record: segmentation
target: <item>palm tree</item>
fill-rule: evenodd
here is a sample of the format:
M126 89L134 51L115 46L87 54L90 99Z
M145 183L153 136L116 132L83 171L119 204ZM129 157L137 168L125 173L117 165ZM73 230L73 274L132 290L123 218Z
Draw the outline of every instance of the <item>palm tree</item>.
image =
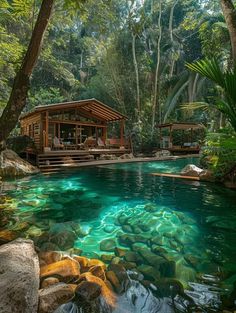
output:
M224 114L228 119L235 131L236 131L236 65L233 69L227 70L222 70L217 60L215 59L204 59L191 64L188 63L186 66L191 70L207 78L213 82L220 86L223 92L223 99L218 98L215 104L216 108Z

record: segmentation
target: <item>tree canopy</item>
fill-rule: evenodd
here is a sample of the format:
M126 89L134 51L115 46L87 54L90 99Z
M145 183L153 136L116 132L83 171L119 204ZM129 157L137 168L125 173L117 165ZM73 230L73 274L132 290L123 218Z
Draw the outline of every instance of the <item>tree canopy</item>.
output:
M233 6L232 1L182 0L155 1L151 0L122 0L118 1L114 0L60 0L55 2L54 12L46 32L43 47L30 79L30 87L24 110L31 110L35 105L95 97L129 116L128 131L141 133L143 139L152 137L155 132L155 125L162 122L183 120L202 122L206 124L213 119L217 128L222 117L220 112L213 110L192 109L191 104L195 101L209 103L220 92L217 86L202 76L187 69L185 65L204 58L216 58L227 71L234 54L232 36L229 27L233 27L227 7L227 3ZM2 0L0 6L0 107L2 111L9 100L15 77L19 70L28 47L42 2L38 0Z

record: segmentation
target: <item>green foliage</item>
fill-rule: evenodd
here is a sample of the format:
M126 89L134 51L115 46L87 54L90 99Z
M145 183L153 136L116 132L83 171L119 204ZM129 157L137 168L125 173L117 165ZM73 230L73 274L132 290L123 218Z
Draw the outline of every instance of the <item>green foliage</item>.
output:
M126 132L130 134L135 134L139 148L157 145L157 137L153 137L155 142L150 141L151 124L155 71L158 59L157 45L160 32L158 25L158 19L160 11L160 2L151 0L138 1L114 0L60 0L55 2L55 8L39 59L32 76L30 93L27 102L27 109L32 109L35 105L42 104L95 97L129 116ZM158 82L158 101L163 121L201 121L206 122L210 118L216 119L216 125L220 115L214 111L208 112L200 107L190 115L189 111L180 109L180 104L197 101L203 103L208 102L207 98L209 83L205 84L203 79L195 80L196 75L186 74L185 62L191 62L202 57L202 55L211 56L213 50L219 51L218 56L225 60L229 54L229 38L222 17L219 13L219 1L170 0L162 2L162 12L161 25L163 34L160 49L160 68ZM25 50L28 44L41 2L41 0L0 0L0 72L4 74L0 78L0 109L5 105L10 93L14 77L22 59ZM135 36L136 52L140 84L140 100L141 104L140 125L135 122L136 110L136 89L135 72L132 53L132 36ZM216 94L216 88L211 88L210 94L213 98ZM170 20L171 9L173 13L172 30ZM219 102L219 108L226 105Z
M216 177L220 179L226 175L236 164L236 133L231 130L233 129L223 129L218 133L208 133L206 139L206 146L204 150L203 148L203 153L201 159L201 163L206 167L213 171Z
M15 17L26 17L30 15L31 15L33 7L33 0L13 0L11 4L12 10Z
M8 33L6 28L0 25L0 72L4 74L0 76L0 110L5 106L8 99L11 87L9 83L14 77L23 53L23 47L20 43L18 37L13 34Z
M218 110L225 114L228 118L235 131L236 131L236 91L235 93L236 87L236 67L232 70L225 70L227 71L222 70L218 62L214 59L205 59L192 64L187 64L187 67L191 70L200 74L205 77L206 77L216 84L221 87L224 94L224 99L219 99L215 102L215 106L216 106Z
M28 97L26 111L33 109L35 106L54 103L56 102L59 103L64 101L65 99L63 95L61 95L60 90L59 88L55 88L51 87L47 89L41 88L38 89L40 90L31 90Z

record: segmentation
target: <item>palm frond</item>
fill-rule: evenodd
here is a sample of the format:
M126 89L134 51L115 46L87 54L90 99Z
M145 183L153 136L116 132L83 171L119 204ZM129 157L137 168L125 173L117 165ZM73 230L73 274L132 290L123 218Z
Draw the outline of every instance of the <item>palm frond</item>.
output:
M186 64L186 67L191 70L201 75L206 77L217 84L223 88L224 88L224 74L221 69L218 63L215 59L204 59L191 64L189 63Z
M196 62L192 64L186 64L187 68L193 71L198 73L204 77L206 77L216 84L221 87L224 94L224 99L218 99L214 104L218 110L226 115L231 123L236 132L236 66L234 69L230 70L223 71L220 66L218 62L214 59L207 59L201 60Z
M171 92L168 96L165 102L163 107L164 115L163 122L165 122L170 114L173 110L175 107L180 96L185 88L187 87L188 83L188 75L186 72L182 77L177 83L174 87Z
M212 106L205 102L194 102L190 103L185 103L180 106L181 110L188 111L192 111L200 109L206 111L208 111L211 107Z

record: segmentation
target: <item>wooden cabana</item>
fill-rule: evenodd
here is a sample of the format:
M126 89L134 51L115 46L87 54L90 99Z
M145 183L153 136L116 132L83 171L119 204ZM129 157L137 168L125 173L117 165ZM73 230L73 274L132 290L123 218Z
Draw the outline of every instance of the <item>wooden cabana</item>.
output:
M89 99L85 100L75 101L70 102L36 106L33 111L22 115L20 118L21 130L21 134L29 136L34 140L38 153L47 153L51 151L59 149L68 150L80 150L88 148L96 148L102 143L107 147L116 146L116 148L124 148L127 144L124 137L124 129L126 116L101 102L95 99ZM108 137L107 132L108 124L112 122L119 122L120 126L119 138L113 139L109 142L107 141ZM60 145L55 144L55 137L60 143Z
M160 149L168 150L174 153L199 153L200 149L199 142L195 139L194 139L196 135L195 131L203 130L205 129L204 125L195 123L168 123L164 124L157 125L160 131ZM176 131L181 131L178 142L175 142L174 133Z

